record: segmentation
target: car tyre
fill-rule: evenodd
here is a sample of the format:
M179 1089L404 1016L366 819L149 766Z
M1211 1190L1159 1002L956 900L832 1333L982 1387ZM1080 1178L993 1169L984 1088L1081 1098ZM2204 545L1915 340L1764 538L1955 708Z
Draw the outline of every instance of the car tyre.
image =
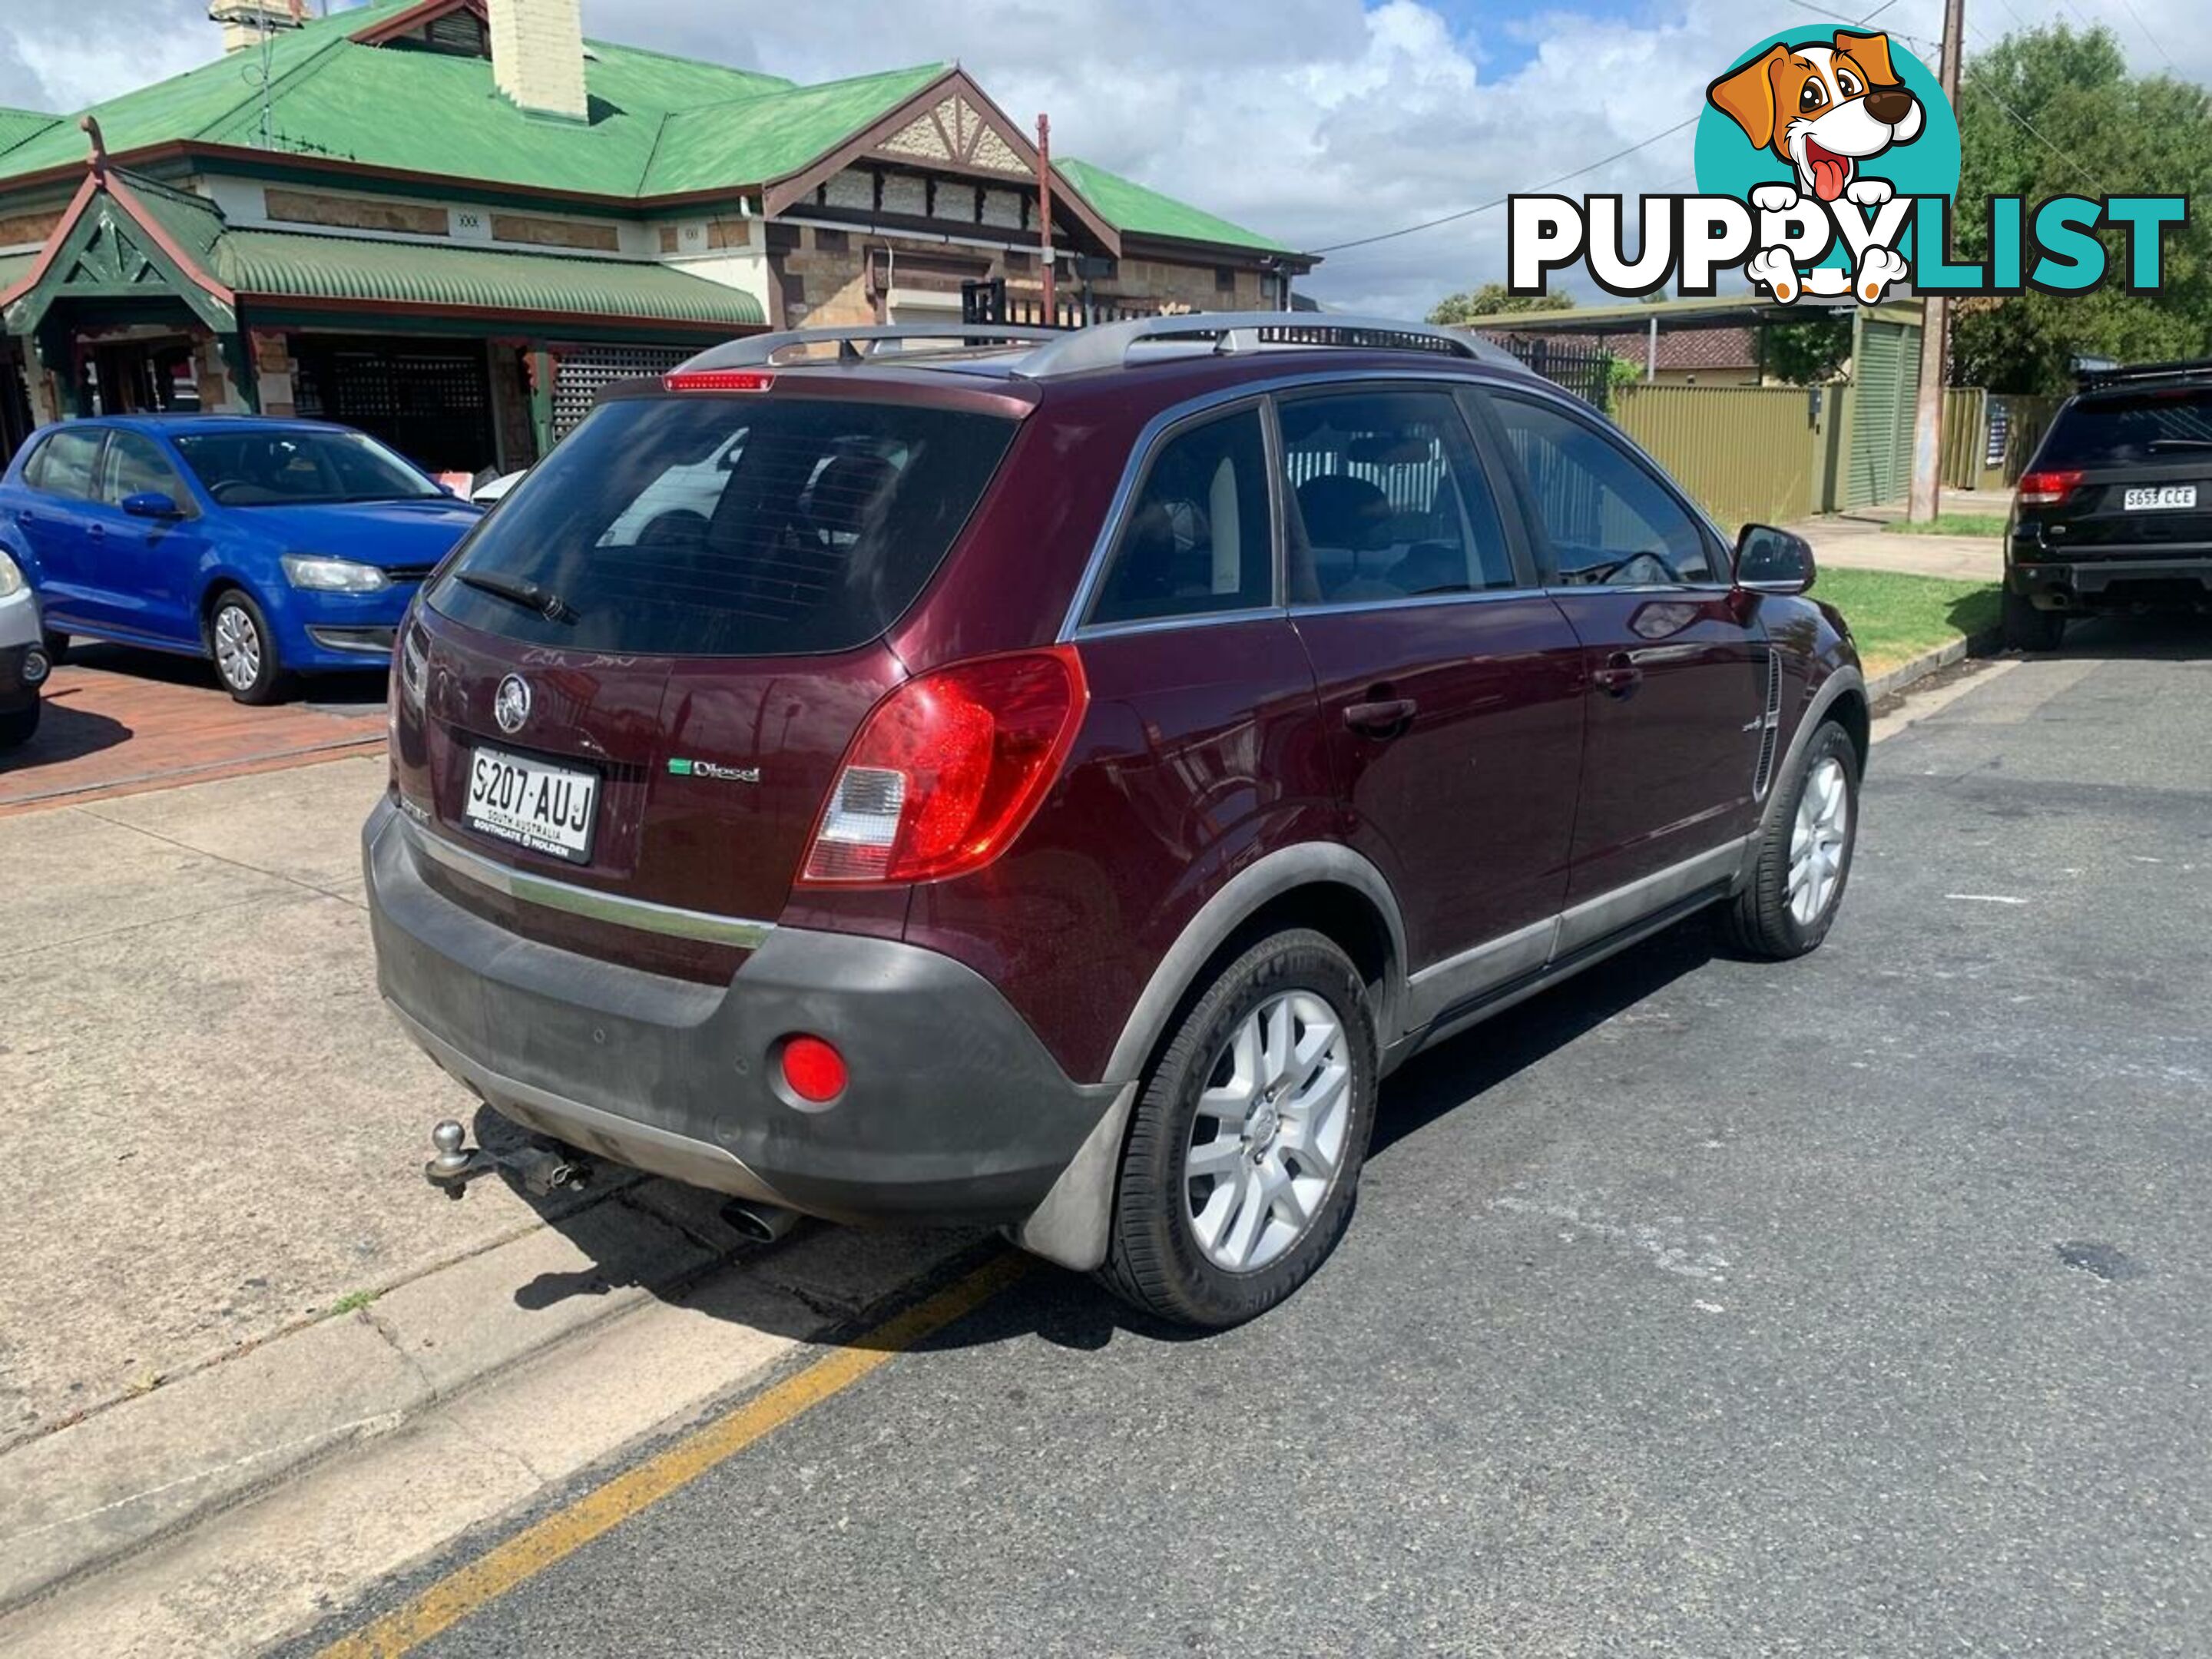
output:
M2015 592L2008 584L2002 592L2001 624L2003 642L2007 647L2030 652L2046 652L2057 649L2063 636L2067 618L2061 613L2036 608L2027 596Z
M218 678L236 702L258 707L281 700L289 681L279 659L274 637L264 611L253 598L240 588L224 590L209 611L208 641Z
M1723 913L1723 928L1731 944L1746 955L1775 960L1799 957L1820 946L1838 913L1849 878L1858 824L1859 757L1856 744L1840 725L1827 720L1815 732L1758 833L1756 858L1751 879Z
M68 659L70 635L64 632L46 629L42 637L43 647L51 665L57 667L63 665Z
M43 702L35 700L27 708L0 715L0 751L11 750L28 743L39 728Z
M1348 1222L1376 1109L1377 1063L1375 1023L1363 978L1342 950L1320 933L1297 928L1271 936L1244 951L1210 983L1181 1020L1143 1081L1121 1160L1102 1283L1138 1310L1177 1323L1218 1329L1249 1321L1290 1296L1331 1254Z

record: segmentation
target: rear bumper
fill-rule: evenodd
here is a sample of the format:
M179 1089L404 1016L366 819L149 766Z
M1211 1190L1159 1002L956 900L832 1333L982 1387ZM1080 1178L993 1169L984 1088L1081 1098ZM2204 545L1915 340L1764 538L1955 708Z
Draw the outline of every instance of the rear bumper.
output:
M2093 610L2106 605L2124 605L2151 599L2201 602L2212 597L2212 554L2203 552L2159 556L2120 556L2072 559L2015 552L2007 564L2007 584L2040 609L2057 611Z
M477 915L424 881L412 827L386 800L364 826L364 856L380 989L411 1035L447 1070L505 1116L581 1150L688 1182L847 1222L908 1218L999 1224L1018 1221L1038 1206L1114 1100L1113 1088L1072 1083L998 991L960 963L897 941L791 928L774 929L724 988L642 972L524 939ZM781 1040L802 1031L827 1038L845 1054L852 1079L840 1100L818 1109L790 1104L773 1079Z

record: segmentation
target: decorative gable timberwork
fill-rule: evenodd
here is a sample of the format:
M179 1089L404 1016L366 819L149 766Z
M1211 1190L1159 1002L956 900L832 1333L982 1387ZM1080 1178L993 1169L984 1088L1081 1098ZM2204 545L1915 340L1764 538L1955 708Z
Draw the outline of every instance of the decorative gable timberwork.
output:
M24 336L38 331L58 303L66 301L180 301L211 329L220 333L236 328L234 295L199 265L190 250L120 176L102 171L90 174L47 250L21 283L0 298L0 317L9 331ZM149 185L154 199L175 215L203 216L220 225L212 206Z
M769 182L763 194L763 212L771 218L810 200L860 208L862 192L878 210L914 216L922 213L923 181L917 178L895 187L915 198L896 203L878 199L878 185L864 181L882 170L853 164L876 161L978 187L977 206L945 216L1008 228L1022 222L1022 210L1013 204L1036 178L1040 159L1033 144L963 70L955 68L805 167ZM1061 178L1054 187L1055 213L1073 246L1085 242L1118 256L1121 234ZM933 197L945 195L945 183L933 181L927 187Z
M1030 167L991 120L965 96L956 90L881 142L874 152L888 160L929 163L951 163L967 169L1024 178L1030 175Z

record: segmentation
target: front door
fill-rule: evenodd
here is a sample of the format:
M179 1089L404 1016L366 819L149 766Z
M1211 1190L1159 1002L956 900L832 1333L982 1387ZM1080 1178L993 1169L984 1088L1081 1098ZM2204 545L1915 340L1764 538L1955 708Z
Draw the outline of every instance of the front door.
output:
M1486 399L1516 473L1551 592L1581 641L1589 676L1588 720L1569 896L1577 905L1619 893L1626 903L1593 914L1598 930L1733 873L1725 850L1753 827L1756 778L1770 687L1764 633L1732 588L1729 551L1655 468L1614 434L1559 399L1492 392ZM1563 934L1563 950L1583 942Z
M1556 605L1538 589L1526 550L1509 540L1495 486L1449 391L1382 383L1286 398L1279 404L1291 617L1316 671L1322 723L1350 815L1347 840L1383 871L1401 899L1421 1014L1431 1015L1542 963L1550 951L1550 923L1565 898L1584 715L1580 643Z

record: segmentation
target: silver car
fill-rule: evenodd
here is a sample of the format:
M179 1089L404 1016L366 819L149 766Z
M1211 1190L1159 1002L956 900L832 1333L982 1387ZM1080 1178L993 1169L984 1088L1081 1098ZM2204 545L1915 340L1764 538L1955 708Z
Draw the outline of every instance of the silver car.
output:
M0 751L15 749L29 740L37 730L41 709L40 691L52 663L44 641L38 601L17 565L3 552L0 552Z

